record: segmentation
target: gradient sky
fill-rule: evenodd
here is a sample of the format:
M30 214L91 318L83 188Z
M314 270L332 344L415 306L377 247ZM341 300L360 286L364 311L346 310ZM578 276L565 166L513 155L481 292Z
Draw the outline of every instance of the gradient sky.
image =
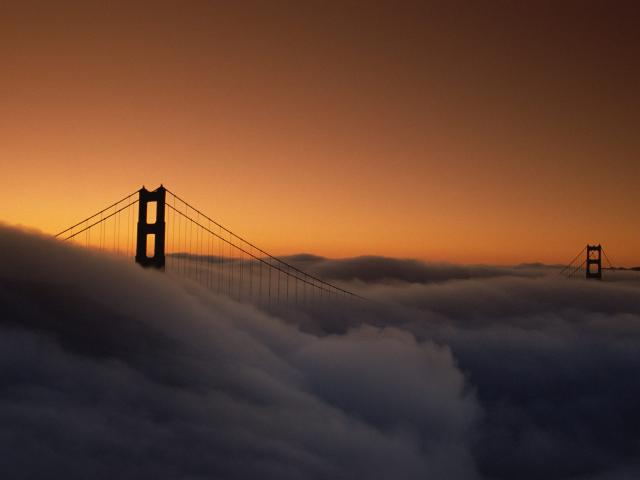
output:
M602 242L615 264L640 264L640 60L639 7L624 6L627 2L420 2L334 2L152 2L5 2L0 5L0 219L56 232L143 185L164 184L224 224L278 255L305 251L335 257L376 254L440 261L505 263L534 261L567 262L587 242Z

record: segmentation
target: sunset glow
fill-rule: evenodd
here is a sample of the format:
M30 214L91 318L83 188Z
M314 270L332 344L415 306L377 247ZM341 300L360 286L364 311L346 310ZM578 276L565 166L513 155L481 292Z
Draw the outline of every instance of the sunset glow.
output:
M588 242L604 244L617 265L640 265L638 213L640 168L638 31L630 16L599 17L600 25L590 25L569 6L551 13L542 6L518 7L505 2L502 18L475 6L458 9L413 5L305 7L299 4L186 2L182 7L156 1L152 6L15 2L1 7L0 24L2 114L0 118L0 220L55 233L143 185L153 188L163 183L221 222L277 254L309 252L334 258L367 254L472 263L564 262Z

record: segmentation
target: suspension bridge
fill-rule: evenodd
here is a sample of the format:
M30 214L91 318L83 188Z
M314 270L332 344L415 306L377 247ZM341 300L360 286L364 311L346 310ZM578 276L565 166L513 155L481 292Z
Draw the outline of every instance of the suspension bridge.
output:
M269 253L225 227L165 187L161 186L153 191L143 188L126 196L105 208L57 234L56 238L130 258L134 258L136 263L194 281L211 290L238 300L276 306L303 305L332 301L352 301L365 300L362 296L306 272L288 262Z
M162 186L150 192L143 187L57 234L57 238L129 258L134 258L138 264L192 280L216 292L238 300L270 305L304 305L337 300L365 300L362 296L302 270L289 262L270 254L253 243L223 226L176 194ZM559 273L568 278L602 279L603 270L614 268L602 245L585 246ZM603 259L607 262L603 268Z
M587 244L571 261L571 262L560 271L560 274L568 278L578 278L583 276L587 279L596 279L601 280L603 277L603 270L613 270L617 269L613 266L602 245L591 245ZM603 257L606 262L603 268Z

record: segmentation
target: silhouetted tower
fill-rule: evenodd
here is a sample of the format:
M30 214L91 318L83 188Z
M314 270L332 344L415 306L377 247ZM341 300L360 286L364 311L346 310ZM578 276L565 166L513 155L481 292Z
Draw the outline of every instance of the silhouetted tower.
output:
M601 245L599 244L597 245L587 245L586 262L586 279L602 279L601 255L602 253Z
M165 204L166 190L162 185L154 191L149 191L144 187L139 190L139 212L137 228L137 240L135 262L145 267L152 267L160 269L164 269L165 263ZM155 215L152 214L155 209Z

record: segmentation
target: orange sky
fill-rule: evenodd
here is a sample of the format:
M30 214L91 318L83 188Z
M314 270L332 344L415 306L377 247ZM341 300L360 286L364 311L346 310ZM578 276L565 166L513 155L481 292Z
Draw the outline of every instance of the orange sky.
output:
M640 117L640 34L635 23L640 12L606 10L584 3L537 2L528 8L501 1L481 8L453 2L425 6L359 3L235 2L230 7L214 2L157 2L136 6L131 2L9 2L0 5L0 219L56 232L143 185L154 188L161 182L227 226L277 254L309 252L330 256L377 254L440 261L507 263L532 261L565 262L587 242L602 242L615 264L640 265Z

